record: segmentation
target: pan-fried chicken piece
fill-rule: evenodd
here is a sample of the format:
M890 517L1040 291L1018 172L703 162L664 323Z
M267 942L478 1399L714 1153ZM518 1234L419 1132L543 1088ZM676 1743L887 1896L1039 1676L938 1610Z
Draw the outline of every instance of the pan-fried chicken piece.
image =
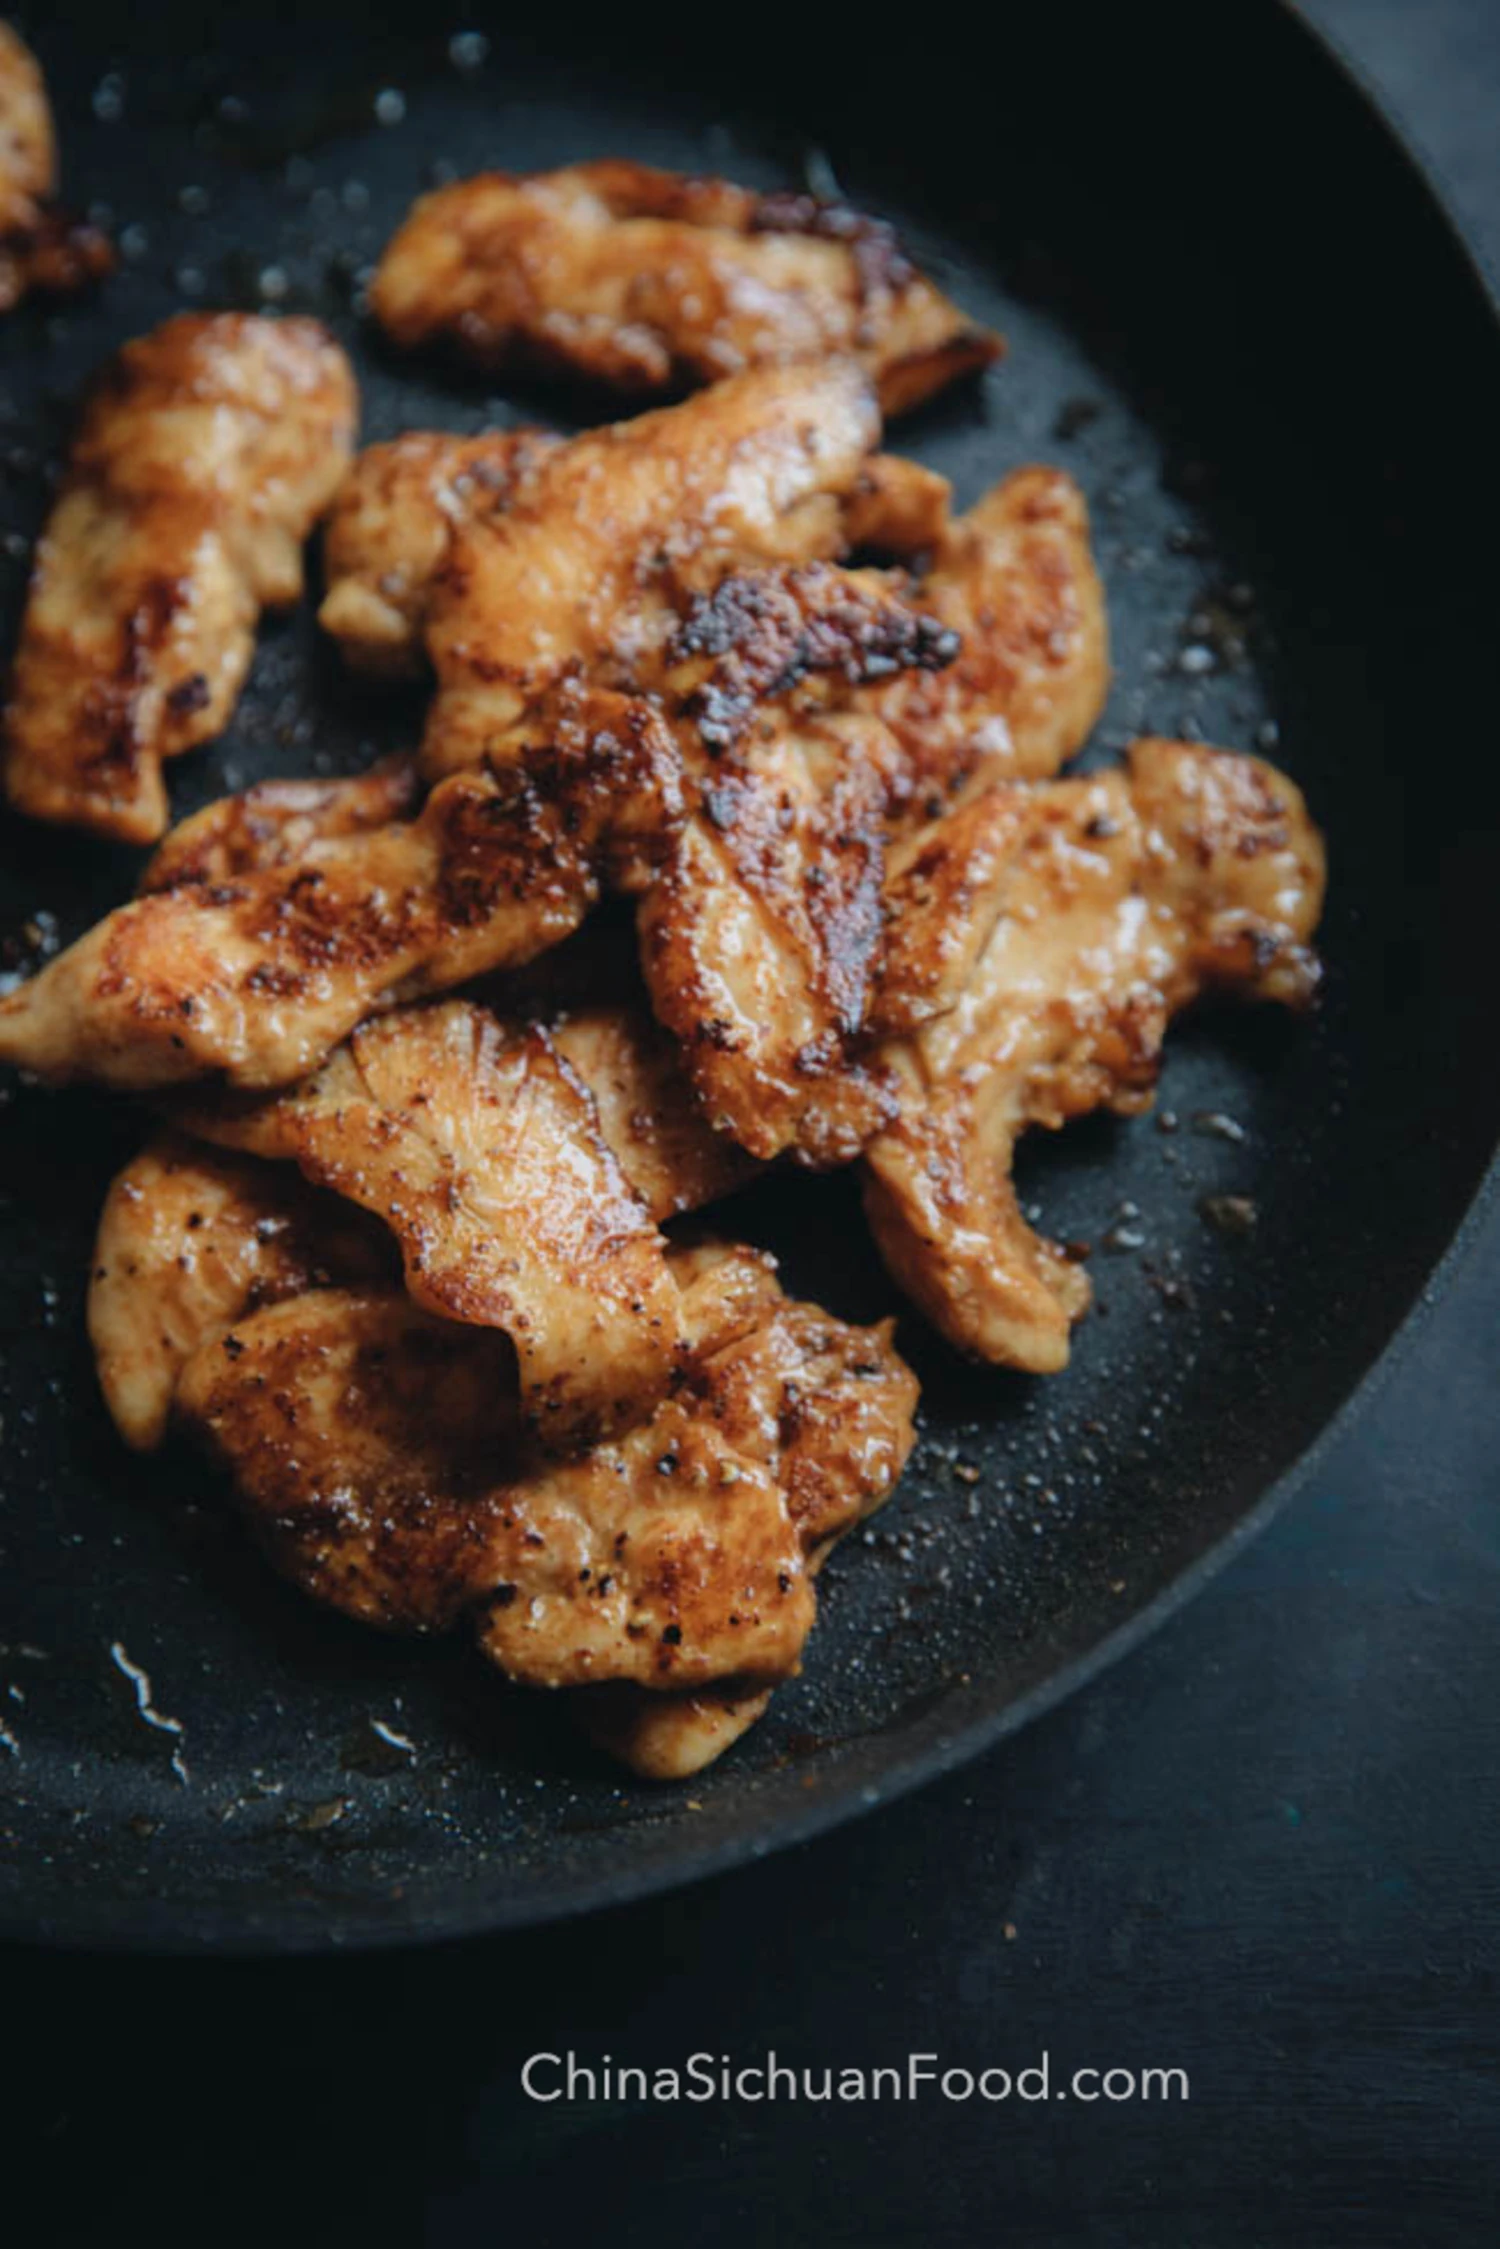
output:
M957 661L937 674L904 673L862 699L897 735L909 756L942 771L961 744L986 755L992 769L1023 779L1048 778L1083 744L1103 708L1109 681L1108 636L1103 592L1091 557L1087 506L1077 485L1062 471L1031 465L1011 473L971 510L952 521L932 552L932 565L916 592L921 606L960 637Z
M864 1021L865 1033L887 1035L911 1030L959 1004L1004 904L1003 872L1014 843L1019 798L1013 785L984 788L942 817L897 836L887 854L881 946Z
M757 1167L737 1142L711 1128L684 1072L676 1043L640 1005L601 1005L572 1010L551 1032L552 1045L593 1096L603 1136L631 1185L656 1222L706 1207L752 1178Z
M682 1043L684 1064L714 1125L763 1160L791 1146L810 1162L846 1161L892 1112L890 1097L848 1051L863 1023L882 932L881 895L887 829L903 778L892 738L879 724L823 708L824 692L846 697L855 683L907 664L942 663L952 658L951 638L863 576L815 565L797 573L729 579L690 612L678 636L668 677L690 774L689 816L638 909L642 968L656 1013Z
M57 163L53 122L42 74L35 57L9 25L0 21L0 313L12 309L28 292L64 293L108 273L115 262L112 249L101 229L76 220L55 206Z
M881 894L887 796L883 778L858 730L841 734L832 722L822 732L828 774L809 767L810 727L706 785L667 862L640 901L641 966L658 1016L679 1040L685 1067L714 1126L762 1161L790 1148L811 1163L847 1161L894 1110L893 1094L850 1052L863 1023L882 935Z
M195 1351L226 1334L234 1323L260 1307L322 1286L386 1280L393 1262L380 1230L333 1197L316 1194L292 1173L168 1134L150 1143L113 1181L101 1215L88 1298L88 1326L102 1389L119 1433L134 1450L154 1450L165 1433L180 1371Z
M869 456L844 505L843 540L848 551L885 560L923 560L936 552L950 530L952 486L944 476L902 456L883 453Z
M433 791L414 819L312 841L293 863L263 866L224 882L185 881L120 908L0 1003L0 1058L58 1082L81 1078L144 1090L217 1074L244 1088L284 1085L310 1072L367 1014L536 956L580 924L618 853L634 856L670 831L679 801L676 756L662 722L641 704L568 688L556 700L550 746L525 772L460 774Z
M575 1691L573 1715L590 1739L642 1778L665 1781L686 1779L717 1760L764 1716L775 1690L750 1680L728 1680L695 1690L663 1694L624 1681ZM835 1504L827 1518L832 1527L806 1554L809 1576L816 1576L840 1539L873 1509L856 1514ZM803 1446L803 1465L818 1457L818 1446Z
M903 1081L902 1116L866 1148L865 1210L890 1271L953 1343L977 1356L1044 1374L1067 1363L1069 1330L1089 1302L1087 1279L1059 1248L1037 1237L1021 1215L1009 1177L1015 1139L1030 1125L1056 1126L1101 1106L1130 1115L1150 1105L1168 1019L1206 991L1305 1005L1317 987L1318 965L1310 947L1325 885L1322 842L1293 783L1260 760L1149 738L1134 745L1126 769L1037 787L998 790L983 848L989 857L988 895L969 909L964 985L945 1011L881 1052Z
M723 1283L698 1256L684 1277L684 1316L701 1341L693 1364L649 1421L574 1461L544 1461L518 1446L494 1334L435 1322L405 1299L375 1292L323 1291L255 1313L189 1362L178 1403L232 1471L243 1508L279 1567L316 1596L367 1621L403 1630L436 1630L471 1612L485 1653L518 1682L561 1687L621 1678L658 1690L697 1689L725 1679L766 1683L794 1673L813 1617L812 1559L889 1494L911 1445L915 1382L890 1346L889 1327L851 1329L815 1307L783 1300L764 1271L728 1326L692 1314L695 1292L723 1301Z
M879 436L879 418L865 379L856 365L839 362L807 369L770 369L741 376L683 404L581 436L543 453L516 481L503 512L458 523L430 602L426 642L439 682L423 745L424 769L432 776L509 756L516 725L554 681L580 667L613 686L632 687L677 631L680 608L733 570L824 558L844 548L846 507Z
M901 838L914 822L1017 763L1002 711L1028 667L994 665L973 690L987 717L966 727L935 710L929 731L883 715L902 696L939 695L960 642L938 619L911 608L884 579L813 563L798 571L732 576L689 610L671 647L659 697L673 719L689 777L689 816L639 907L643 971L657 1013L683 1043L686 1065L714 1123L763 1160L789 1147L813 1164L845 1162L895 1113L893 1081L861 1055L888 926L881 1008L892 1026L903 994L910 1021L943 1002L927 979L939 954L934 943L902 947L900 917L922 873L906 869ZM1048 710L1044 740L1021 734L1040 768L1092 718L1102 683L1102 614L1080 512L1064 534L1072 549L1056 557L1078 613L1079 631L1058 653L1076 691L1068 730ZM1032 578L1032 604L1055 618L1055 589L1035 560L1008 554L993 573L1010 579L1014 610L1025 608L1024 580ZM963 971L957 954L944 969L950 982Z
M372 289L372 309L389 336L404 347L443 341L489 369L519 364L574 373L638 397L683 391L758 367L854 355L875 379L886 415L902 412L1000 355L1000 339L967 319L905 256L889 226L803 193L758 193L721 180L685 177L624 160L603 160L531 177L493 173L448 185L420 199L384 253Z
M338 485L351 454L358 400L348 359L327 332L312 320L181 315L125 347L92 393L57 502L39 543L4 722L4 785L11 804L26 814L138 843L160 836L168 818L161 762L219 734L227 724L249 665L259 609L295 601L302 587L301 545Z
M266 1101L223 1098L179 1104L173 1114L189 1131L225 1146L296 1162L310 1181L338 1192L384 1220L400 1244L410 1293L425 1309L453 1320L504 1329L517 1348L526 1424L549 1450L573 1450L644 1416L661 1396L684 1344L657 1221L704 1204L747 1176L747 1160L706 1125L660 1031L638 1011L618 1007L589 1010L551 1032L539 1023L505 1024L474 1002L403 1009L362 1026L310 1081Z
M447 567L457 525L502 514L533 465L562 441L537 429L514 429L463 437L441 432L413 432L360 453L349 472L327 520L324 550L328 590L318 616L353 668L385 676L419 676L426 664L425 626L435 586ZM951 486L940 474L895 456L874 454L862 466L849 489L838 530L838 544L896 559L925 556L936 550L948 530Z
M318 617L353 669L382 676L420 675L425 659L423 631L433 585L446 559L457 522L503 511L515 486L558 438L536 428L490 430L469 438L442 432L412 432L360 452L337 494L324 533L325 594Z
M357 775L336 780L272 779L215 802L173 827L149 859L138 886L142 895L174 889L184 884L221 885L261 871L298 865L313 845L361 836L415 815L423 793L414 760L396 754Z
M425 1315L401 1290L316 1291L257 1311L188 1361L177 1387L177 1405L187 1427L201 1429L229 1470L252 1528L279 1567L314 1597L369 1624L415 1632L446 1630L504 1574L491 1549L520 1443L513 1347L499 1331L465 1327Z
M268 1157L292 1158L308 1177L384 1219L400 1244L410 1293L425 1309L459 1322L502 1329L516 1345L526 1423L549 1449L577 1449L646 1415L665 1391L681 1339L663 1240L604 1134L591 1092L544 1028L505 1026L472 1002L452 1001L430 1008L406 1009L364 1025L307 1083L266 1103L192 1105L182 1114L190 1129Z
M26 223L40 200L52 194L56 184L56 151L52 115L39 62L11 26L0 20L0 230L7 234Z
M730 1681L702 1689L671 1693L654 1692L624 1682L576 1690L570 1703L575 1721L596 1745L640 1777L661 1782L688 1779L718 1759L756 1724L771 1704L774 1688Z

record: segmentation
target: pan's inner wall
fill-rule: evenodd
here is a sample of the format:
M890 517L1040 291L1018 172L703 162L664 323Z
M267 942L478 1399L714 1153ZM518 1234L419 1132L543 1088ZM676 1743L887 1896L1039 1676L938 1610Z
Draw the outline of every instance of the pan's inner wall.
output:
M714 56L690 34L551 60L535 41L356 27L335 8L206 40L202 11L154 10L127 51L117 10L80 6L32 30L55 90L70 189L110 207L126 257L97 302L14 316L0 340L0 552L6 632L19 614L27 554L83 378L120 341L183 305L263 305L320 312L357 350L369 435L564 413L556 396L492 392L384 354L359 319L361 277L414 194L438 175L617 151L766 182L837 183L898 221L956 295L1011 338L1006 365L897 434L971 498L1020 460L1054 458L1085 484L1110 597L1118 680L1094 756L1149 728L1273 750L1306 788L1332 842L1328 1002L1313 1024L1219 1016L1174 1041L1160 1099L1178 1127L1090 1125L1026 1154L1025 1183L1050 1231L1093 1241L1099 1301L1067 1376L1046 1384L961 1366L908 1318L902 1336L926 1383L926 1437L900 1496L831 1569L807 1674L739 1753L684 1795L620 1785L547 1707L508 1693L459 1652L392 1646L315 1611L256 1565L194 1462L125 1460L97 1403L80 1321L89 1247L103 1185L141 1130L116 1104L8 1088L0 1105L4 1463L0 1550L0 1912L14 1925L292 1942L528 1916L677 1871L702 1850L771 1841L1081 1657L1228 1532L1360 1379L1423 1284L1480 1177L1497 1132L1493 983L1479 922L1496 890L1496 786L1485 659L1495 615L1496 332L1456 250L1392 146L1293 25L1266 10L1220 11L1210 57L1171 8L1072 54L1034 26L993 53L852 54L807 32L795 54ZM250 688L227 740L173 772L180 809L270 772L346 770L411 739L420 706L351 691L302 616L266 627ZM743 1228L782 1252L790 1283L857 1317L894 1306L845 1182L790 1182L743 1199ZM130 857L9 823L0 830L0 928L13 968L125 894ZM144 1670L179 1736L145 1725L115 1649ZM1257 1223L1233 1240L1204 1222L1205 1197L1248 1196ZM376 1718L416 1745L412 1761L381 1747Z

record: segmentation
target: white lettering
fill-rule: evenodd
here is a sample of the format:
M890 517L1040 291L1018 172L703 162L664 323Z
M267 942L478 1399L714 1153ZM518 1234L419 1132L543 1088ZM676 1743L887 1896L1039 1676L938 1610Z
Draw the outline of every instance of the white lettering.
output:
M543 2053L530 2056L523 2066L521 2074L522 2090L533 2100L548 2102L561 2097L560 2088L549 2092L539 2090L533 2081L532 2071L542 2064L561 2065L561 2057L554 2053Z

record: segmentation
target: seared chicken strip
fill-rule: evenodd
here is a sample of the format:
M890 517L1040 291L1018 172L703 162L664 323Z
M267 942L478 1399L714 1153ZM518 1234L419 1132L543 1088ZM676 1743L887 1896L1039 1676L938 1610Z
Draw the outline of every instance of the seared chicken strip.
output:
M555 701L550 748L523 772L461 774L434 790L414 819L313 839L289 865L276 858L224 881L185 880L120 908L0 1004L0 1058L55 1081L85 1078L146 1090L216 1074L244 1088L282 1085L308 1074L367 1014L533 957L579 926L618 854L634 859L671 831L679 787L675 750L661 720L640 703L564 689ZM232 813L214 833L236 832Z
M596 431L544 452L514 484L503 510L458 523L430 602L426 641L439 683L422 750L429 776L513 755L518 723L554 681L579 668L610 685L632 687L677 632L681 607L737 569L826 558L847 545L846 512L879 435L879 418L865 378L855 365L843 362L805 369L772 369L738 377L687 403Z
M672 1060L669 1043L642 1012L616 1007L588 1011L550 1031L538 1022L505 1024L481 1006L461 1000L401 1010L363 1026L310 1081L267 1101L222 1098L179 1105L173 1115L196 1135L264 1157L293 1159L313 1183L335 1190L385 1220L400 1244L410 1293L425 1309L453 1320L503 1329L516 1346L526 1424L549 1450L574 1450L643 1417L663 1394L684 1344L657 1221L704 1204L740 1181L749 1169L739 1150L710 1132Z
M216 887L254 873L298 865L314 845L363 836L415 815L424 794L414 760L397 755L384 760L363 773L336 780L273 779L214 802L172 828L147 863L138 887L141 895L170 890L189 883Z
M790 1147L814 1164L846 1161L895 1110L888 1074L862 1057L884 929L898 930L917 877L907 873L902 835L949 803L1001 776L1048 774L1085 739L1108 689L1106 626L1082 497L1067 477L1025 469L946 532L912 611L887 583L825 566L729 578L689 612L669 650L660 696L673 718L689 779L689 817L641 903L642 962L657 1013L683 1042L688 1067L713 1120L761 1159ZM888 1024L941 1004L926 982L934 947L902 947L898 940L885 957L883 1007Z
M333 1197L317 1194L287 1170L167 1135L153 1142L114 1179L101 1216L88 1297L88 1326L105 1400L122 1438L135 1450L153 1450L165 1434L179 1376L189 1357L257 1308L331 1283L382 1282L393 1268L390 1245L375 1225Z
M400 1243L410 1293L425 1309L459 1322L502 1329L516 1346L527 1423L551 1449L575 1449L646 1415L665 1391L681 1339L663 1239L610 1147L589 1089L544 1028L505 1026L472 1002L452 1001L433 1008L403 1010L362 1027L303 1087L253 1106L200 1104L182 1113L191 1129L262 1155L293 1158L308 1176L384 1218Z
M757 193L721 180L685 177L623 160L603 160L527 177L494 172L444 187L421 198L383 255L372 290L373 311L390 338L407 347L443 341L488 368L526 365L569 371L640 397L681 391L761 366L856 356L876 382L885 414L899 413L999 356L1001 340L967 319L906 257L888 226L803 193Z
M859 681L952 659L954 639L869 576L817 564L801 571L730 579L688 614L674 647L667 689L689 778L689 817L641 900L642 967L657 1015L682 1042L685 1064L713 1122L763 1160L790 1146L814 1162L846 1161L891 1111L877 1084L850 1059L849 1046L862 1027L882 934L881 896L887 829L907 793L905 762L887 728L836 707Z
M471 1614L485 1652L514 1680L551 1687L622 1679L657 1690L698 1689L728 1679L768 1683L795 1673L813 1616L811 1559L890 1492L911 1445L915 1383L890 1346L889 1326L858 1330L781 1297L762 1262L746 1253L693 1253L681 1273L684 1321L698 1343L691 1366L648 1422L572 1462L541 1461L515 1442L497 1335L434 1321L401 1296L327 1290L257 1312L188 1363L178 1403L230 1468L249 1520L280 1567L319 1599L386 1628L433 1631Z
M604 1137L630 1184L657 1222L701 1209L748 1181L757 1168L735 1141L712 1129L683 1071L676 1044L644 1008L626 1004L575 1008L551 1031L552 1044L593 1096Z
M950 844L977 879L960 916L962 943L933 972L938 985L962 962L962 985L946 990L946 1010L881 1050L902 1081L901 1117L866 1149L865 1209L891 1273L952 1342L979 1357L1045 1374L1067 1363L1070 1327L1089 1302L1087 1279L1059 1248L1037 1237L1021 1215L1009 1176L1015 1140L1030 1125L1056 1126L1102 1106L1130 1115L1150 1106L1169 1017L1205 992L1306 1005L1320 973L1309 943L1321 910L1325 873L1322 842L1293 783L1262 760L1151 738L1134 745L1125 771L995 792L984 819L958 814Z
M538 429L515 429L464 437L440 432L412 432L358 455L331 509L323 542L328 589L318 616L352 668L381 676L418 676L426 666L425 626L435 587L446 571L457 527L503 514L534 463L562 441ZM935 553L948 531L951 488L944 477L899 457L875 454L862 465L843 503L838 544L890 557L915 558Z
M156 839L168 821L161 762L224 730L248 670L259 609L293 602L302 591L302 542L334 493L350 457L358 405L353 376L343 351L317 322L227 315L181 315L123 349L90 398L61 492L38 547L4 722L4 785L12 805L29 815L138 843Z
M54 294L68 291L111 271L115 257L100 229L73 219L52 204L57 185L57 160L52 117L42 73L35 57L9 25L0 21L0 313L12 309L31 289Z
M325 594L318 619L353 668L381 676L420 675L425 661L424 628L433 586L446 560L455 525L468 519L503 511L518 483L558 439L537 428L493 430L468 438L440 432L412 432L359 453L336 497L324 533Z
M41 68L35 56L9 24L0 19L0 232L9 235L27 223L41 201L53 193L56 183L57 159L52 115Z
M1088 511L1081 490L1066 473L1039 465L1017 469L942 532L915 597L926 611L957 634L960 646L956 662L937 674L905 673L861 698L894 731L910 759L943 773L961 746L984 758L988 770L1022 779L1049 778L1087 739L1104 705L1109 683L1108 631L1103 592L1090 552Z

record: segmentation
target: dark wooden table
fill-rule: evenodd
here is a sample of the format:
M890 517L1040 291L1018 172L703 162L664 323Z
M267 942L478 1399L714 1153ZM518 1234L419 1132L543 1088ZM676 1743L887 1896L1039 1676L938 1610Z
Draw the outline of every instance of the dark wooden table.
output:
M1500 1851L1500 1219L1489 1226L1377 1407L1329 1457L1313 1491L1169 1629L1066 1708L952 1780L805 1849L740 1874L580 1925L423 1955L284 1966L11 1958L4 1962L1 2143L16 2245L130 2234L303 2241L532 2241L1236 2245L1494 2243L1500 2236L1496 1872ZM1022 2068L1049 2053L1054 2085L1078 2066L1185 2069L1189 2101L820 2105L527 2103L518 2081L527 2054L573 2048L583 2060L680 2065L694 2052L866 2070L926 2051L955 2066ZM1437 165L1462 221L1500 269L1500 8L1491 0L1321 0L1308 12L1338 37ZM22 2219L14 2197L29 2179L43 2199Z

